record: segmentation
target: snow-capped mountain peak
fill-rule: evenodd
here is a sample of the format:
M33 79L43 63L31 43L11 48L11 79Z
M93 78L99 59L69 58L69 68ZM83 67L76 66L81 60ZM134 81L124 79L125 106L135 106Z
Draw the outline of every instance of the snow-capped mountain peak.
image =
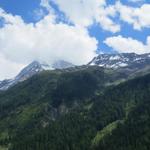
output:
M29 77L30 77L35 74L44 70L46 69L44 69L46 65L46 68L48 66L49 68L49 65L47 64L41 64L41 63L37 61L33 61L32 63L27 66L22 70L21 71L15 78L17 80L25 80Z
M59 60L59 61L54 62L52 65L53 68L58 69L64 69L73 67L76 66L71 63L63 60Z
M13 86L20 82L24 81L36 74L42 72L40 71L48 70L61 69L70 68L68 67L73 67L74 65L68 62L64 61L60 60L62 61L58 61L51 65L48 64L44 62L34 61L21 70L19 74L15 77L12 79L11 79L0 81L0 90L7 90L8 88Z
M141 66L142 68L142 65L146 65L150 64L150 54L143 54L139 55L134 53L121 53L119 54L101 54L94 58L88 65L96 65L107 68L113 68L115 69L132 66L136 67L136 66L140 67Z

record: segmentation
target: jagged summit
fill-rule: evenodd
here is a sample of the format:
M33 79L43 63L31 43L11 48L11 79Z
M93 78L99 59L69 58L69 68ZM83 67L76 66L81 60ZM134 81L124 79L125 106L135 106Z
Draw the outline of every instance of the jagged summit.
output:
M88 65L96 65L107 68L112 68L116 69L124 67L138 67L142 66L141 67L145 65L149 65L150 63L150 56L149 52L148 54L141 54L141 55L133 53L120 53L118 54L101 54L94 58Z
M48 64L44 63L40 63L39 61L34 61L31 63L22 70L21 71L15 78L15 79L20 80L25 80L35 74L44 70L50 70L51 68Z

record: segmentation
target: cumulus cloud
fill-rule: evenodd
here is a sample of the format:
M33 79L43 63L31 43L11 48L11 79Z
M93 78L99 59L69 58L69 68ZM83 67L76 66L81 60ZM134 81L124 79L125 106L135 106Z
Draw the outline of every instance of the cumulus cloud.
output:
M50 4L49 5L49 0L41 0L40 5L41 6L44 8L46 8L46 10L50 13L54 13L54 11Z
M9 79L10 77L14 77L19 70L24 67L24 65L19 63L20 64L11 61L6 58L1 54L0 55L0 73L1 71L0 75L0 79Z
M51 63L59 59L63 59L78 65L86 63L92 59L95 55L95 52L97 48L97 39L90 37L86 28L75 26L70 26L66 24L60 23L55 23L55 16L50 14L46 16L40 21L35 24L29 23L31 24L26 24L22 19L22 18L18 16L14 16L5 12L2 8L0 11L0 16L5 20L5 24L0 30L0 54L2 55L10 61L14 63L21 64L27 64L34 60L47 61L45 62ZM2 69L1 72L5 72ZM17 71L14 69L15 73Z
M114 7L107 7L106 2L106 0L75 0L77 1L71 0L44 0L48 2L52 2L56 4L60 10L61 11L63 12L70 22L75 24L79 26L82 26L87 27L91 25L96 22L97 23L99 24L101 28L107 31L113 32L114 33L120 31L120 25L117 24L110 18L113 17L117 14L116 13L113 8Z
M150 53L150 36L146 38L148 39L147 40L146 44L143 43L139 41L129 37L129 38L122 37L120 34L119 36L115 36L107 38L104 42L106 44L110 47L117 51L121 53L129 53L133 52L138 54L149 53Z
M98 14L96 19L99 24L100 24L101 28L102 28L107 31L109 31L113 33L119 32L121 30L121 26L113 21L111 18L115 18L117 16L117 12L115 7L112 5L110 6L108 6L104 8L102 8L99 10L99 14Z
M49 7L51 7L50 3L55 3L61 11L65 14L69 21L77 25L84 26L89 26L96 22L97 23L99 24L101 28L107 31L109 31L113 33L119 32L121 30L121 26L120 24L115 22L116 16L118 21L123 21L134 26L132 27L137 30L141 30L143 28L149 28L150 26L150 13L146 13L150 11L150 4L146 4L146 3L142 5L139 7L133 7L126 5L123 4L119 1L112 5L107 5L106 0L75 0L77 1L71 0L42 0L42 6L45 6L45 8L50 9ZM138 2L138 3L142 1L145 2L142 0L128 0L131 2Z
M145 0L128 0L128 2L137 3L141 2L145 2Z
M72 22L76 24L84 26L88 26L88 25L92 24L95 18L95 15L97 15L100 8L104 6L105 4L105 0L74 0L50 0L48 1L52 1L57 4L60 10L64 12L67 18Z
M133 25L133 28L137 30L141 30L143 28L149 28L150 26L150 13L148 13L150 9L150 4L144 4L140 7L132 7L125 5L121 4L123 3L118 2L115 4L115 8L118 13L119 13L120 19L121 20L128 23L129 24Z

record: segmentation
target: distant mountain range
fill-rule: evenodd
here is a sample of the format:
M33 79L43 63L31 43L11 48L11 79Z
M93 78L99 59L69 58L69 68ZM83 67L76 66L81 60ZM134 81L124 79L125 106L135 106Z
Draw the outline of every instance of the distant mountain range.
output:
M122 72L126 72L126 74L138 73L139 71L144 70L145 72L145 69L150 70L150 54L144 54L140 55L133 53L120 53L118 54L101 54L94 58L93 59L93 60L88 63L87 66L97 66L109 69L114 69ZM24 81L29 78L38 73L45 70L64 69L70 68L76 66L71 63L63 60L58 60L60 61L57 61L50 66L50 65L45 63L41 63L37 61L34 61L22 70L16 77L12 79L8 79L3 81L0 81L0 90L6 90L16 84L20 82Z

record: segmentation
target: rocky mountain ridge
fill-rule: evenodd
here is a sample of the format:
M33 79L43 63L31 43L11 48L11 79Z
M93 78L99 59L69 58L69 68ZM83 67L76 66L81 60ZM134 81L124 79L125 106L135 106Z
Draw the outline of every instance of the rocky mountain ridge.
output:
M94 58L93 59L88 65L96 65L107 68L111 68L115 69L122 68L130 67L131 68L142 67L148 65L150 65L150 55L149 53L145 54L141 54L141 55L133 53L121 53L117 54L117 53L115 54L101 54Z
M34 61L20 71L20 72L17 76L12 79L8 79L1 81L0 82L0 90L6 90L10 87L12 87L12 86L17 84L18 83L26 80L36 74L41 72L45 70L63 69L70 68L68 67L73 67L74 65L68 62L61 60L59 61L57 61L51 65L50 65L46 63L42 63L38 61Z

